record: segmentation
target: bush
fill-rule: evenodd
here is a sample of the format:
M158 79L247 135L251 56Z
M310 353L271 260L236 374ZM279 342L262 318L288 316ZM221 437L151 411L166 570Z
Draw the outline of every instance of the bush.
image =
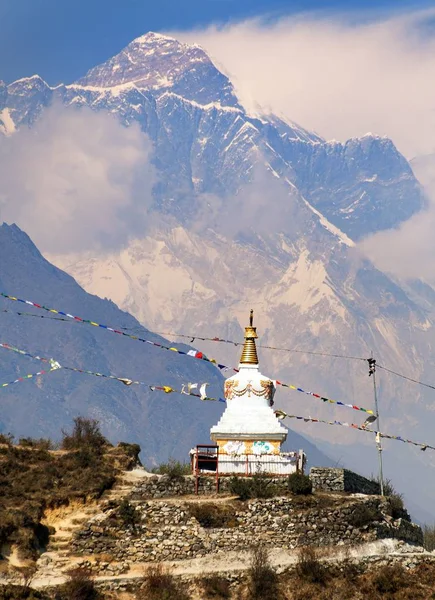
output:
M44 450L48 451L53 449L53 442L49 439L42 438L38 439L29 437L27 438L20 438L18 445L23 447L30 448L35 448L40 450Z
M170 458L167 463L163 463L156 467L152 469L152 472L158 474L167 475L171 479L180 479L186 475L190 475L192 472L190 463L183 463L174 459Z
M30 589L24 586L21 586L9 584L4 586L0 586L0 600L50 600L50 596L44 592Z
M129 457L137 464L141 465L139 455L141 451L141 448L139 444L122 442L118 442L118 447L123 450L124 453Z
M375 521L379 520L381 516L378 510L373 507L366 504L358 504L353 511L350 516L349 521L350 525L359 528L369 525Z
M189 597L185 590L185 586L172 575L168 570L164 568L162 564L158 563L149 567L144 574L143 579L143 584L136 594L136 600L189 600Z
M276 487L269 477L260 472L256 472L251 478L245 477L232 476L229 485L229 490L232 494L237 496L243 501L254 498L270 498L277 494Z
M248 572L248 578L249 600L268 600L272 599L276 600L280 597L278 577L276 572L270 564L269 555L268 551L262 546L257 546L252 550L251 559L251 563Z
M207 599L211 598L226 599L230 598L231 594L229 581L223 577L216 575L211 575L213 576L203 578L199 582Z
M391 513L393 519L397 519L401 518L408 521L411 521L410 515L404 506L402 494L394 493L388 497L389 505L390 503Z
M124 498L119 505L117 513L122 522L125 527L131 527L134 531L140 520L140 516L136 511L134 506L127 500L129 499Z
M258 470L257 471L250 480L251 488L251 498L270 498L276 495L276 486L273 485L272 480Z
M68 580L61 586L59 591L60 595L57 600L98 600L101 596L96 588L90 571L83 568L77 568L68 572Z
M294 473L288 476L288 488L291 493L297 495L308 495L312 493L312 483L309 477L301 473Z
M68 433L62 430L63 437L62 442L62 448L66 450L90 450L97 453L102 451L103 447L109 445L109 444L105 437L101 433L98 420L92 419L88 419L80 416L74 419L74 424L72 432Z
M406 576L404 568L398 564L393 565L387 565L379 568L374 575L372 580L374 586L379 593L384 594L394 594L401 588L406 586Z
M424 547L427 551L431 551L435 550L435 522L432 526L426 525L423 528L423 533L424 539L423 543Z
M325 585L328 577L327 569L325 567L320 561L315 548L310 546L299 548L296 569L296 573L299 578L305 582L310 583Z
M252 495L251 483L249 479L245 478L241 478L236 476L232 476L230 480L229 487L231 494L238 496L240 500L244 501L250 499Z
M9 446L12 445L14 440L14 436L11 434L10 433L6 434L0 433L0 444L4 444Z
M238 526L234 510L231 506L219 504L207 503L202 503L200 504L191 504L189 507L190 514L197 519L201 526L207 528L226 528Z

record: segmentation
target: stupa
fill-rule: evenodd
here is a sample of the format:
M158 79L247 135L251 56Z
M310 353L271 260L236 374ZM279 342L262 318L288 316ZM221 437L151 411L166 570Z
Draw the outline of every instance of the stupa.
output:
M251 474L258 469L279 474L293 473L298 467L299 452L281 453L281 444L286 440L288 431L276 416L272 407L277 383L260 373L255 339L259 338L253 323L253 313L251 309L249 326L245 328L245 341L239 365L239 372L225 381L225 397L227 406L219 422L211 428L211 438L219 448L219 473L242 473Z

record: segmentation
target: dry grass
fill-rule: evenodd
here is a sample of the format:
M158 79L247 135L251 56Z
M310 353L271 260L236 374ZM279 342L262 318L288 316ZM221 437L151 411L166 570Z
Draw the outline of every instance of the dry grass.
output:
M435 524L434 524L430 526L426 524L423 528L424 541L423 544L425 549L429 551L431 551L435 550Z
M105 597L97 591L95 586L91 572L89 570L82 568L77 568L69 571L67 581L60 587L59 591L56 595L56 600L101 600Z
M248 596L249 600L268 600L272 599L277 600L281 597L278 575L270 563L268 550L263 546L260 545L252 549L251 562L248 572Z
M96 423L92 421L89 429L84 418L77 425L77 419L72 433L64 435L65 445L73 449L69 451L50 451L46 449L47 442L39 440L32 442L26 441L25 446L15 446L10 443L0 446L0 544L15 544L18 548L21 559L35 559L40 549L46 547L51 530L41 522L44 510L67 505L78 500L86 501L99 498L106 489L110 489L114 484L117 471L116 463L127 464L132 461L132 457L126 455L123 448L113 448L102 438Z
M143 581L135 596L136 600L189 600L189 596L186 590L186 587L180 580L173 576L171 572L160 563L148 567L143 576Z
M239 524L236 518L235 509L231 504L214 503L208 502L210 503L201 503L189 504L189 511L192 516L195 517L202 527L209 528L228 528L235 527Z
M217 600L222 599L229 599L231 596L230 586L229 582L226 578L216 575L211 576L202 578L198 582L199 586L201 587L204 599L213 599Z
M299 579L304 582L321 585L325 585L328 578L327 570L323 563L320 561L317 549L311 546L298 548L298 558L296 566L296 573Z

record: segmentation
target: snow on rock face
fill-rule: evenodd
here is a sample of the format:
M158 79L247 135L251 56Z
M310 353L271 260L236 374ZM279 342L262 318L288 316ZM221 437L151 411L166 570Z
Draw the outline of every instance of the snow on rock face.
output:
M78 83L84 86L113 87L132 82L139 88L154 90L170 89L176 93L202 104L219 101L222 105L237 106L237 101L232 86L227 78L217 70L206 53L199 46L183 44L172 38L151 32L134 40L117 55L105 63L90 70ZM208 84L204 87L204 79Z
M49 105L53 97L53 89L39 76L36 75L31 77L20 79L12 83L7 86L7 106L10 111L10 115L17 127L24 125L31 126L39 116L45 107Z

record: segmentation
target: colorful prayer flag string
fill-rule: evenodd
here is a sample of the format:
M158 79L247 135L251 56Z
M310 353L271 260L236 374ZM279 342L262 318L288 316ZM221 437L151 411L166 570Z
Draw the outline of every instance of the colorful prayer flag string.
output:
M0 296L10 300L27 304L46 311L62 315L71 319L110 331L126 337L152 345L159 348L169 350L180 354L209 362L215 365L222 371L231 370L235 372L239 372L239 368L231 367L217 363L216 359L210 359L201 352L194 350L190 350L186 352L180 350L175 347L170 347L126 333L125 331L121 331L121 328L117 329L96 322L72 315L56 309L49 308L31 301L20 299L14 296L10 296L4 293L0 293ZM369 414L375 414L372 410L365 408L331 399L311 391L307 391L300 387L294 385L275 381L279 385L316 398L325 403L334 404ZM200 340L206 338L196 338Z
M290 418L304 421L305 422L321 423L330 425L334 425L348 427L362 431L376 434L383 438L396 440L405 443L420 447L422 451L429 449L435 450L435 447L428 444L415 442L405 438L376 431L363 426L345 422L335 421L329 421L321 419L317 419L310 417L305 417L288 414L282 410L276 410L275 415L280 419Z
M13 384L58 370L63 369L119 381L125 385L129 386L134 384L147 386L152 391L161 391L167 394L176 393L197 397L204 401L212 401L227 402L222 398L211 398L206 395L206 383L201 384L193 383L183 384L181 391L171 386L160 386L150 385L144 382L132 380L124 377L119 377L112 375L99 373L88 370L64 366L55 360L38 356L4 343L0 343L0 347L7 349L28 357L49 363L51 367L49 370L27 375L5 384L0 384L0 389ZM435 447L424 443L418 443L402 437L383 433L370 429L363 425L337 421L331 421L287 414L285 411L277 409L274 414L280 419L291 418L308 422L319 423L349 427L366 432L373 433L387 439L392 439L420 447L422 451L429 449L435 450ZM199 393L192 392L195 389L199 389Z
M76 368L63 365L51 358L47 358L32 354L5 343L0 343L0 347L14 352L24 356L44 362L50 363L51 367L50 371L42 371L36 374L19 378L13 382L0 385L0 388L22 381L27 378L30 378L40 374L44 374L61 368L65 370L118 381L127 386L134 385L140 385L148 387L152 391L162 391L166 393L178 393L184 395L188 395L197 397L204 401L217 401L226 402L221 398L214 398L206 396L206 391L207 383L198 384L194 383L183 384L181 390L167 386L160 386L150 385L146 382L134 380L124 377L120 377L109 374L100 373L85 369ZM193 389L198 389L199 393L192 392Z
M42 370L36 373L28 374L24 376L18 378L10 382L0 384L0 388L4 388L21 382L35 378L39 376L45 375L53 372L59 369L59 366L55 366L48 370Z
M175 352L181 355L185 355L214 364L220 369L226 370L230 368L224 365L218 364L215 359L210 359L201 352L194 350L186 352L180 350L174 347L170 347L128 333L120 328L116 328L87 319L82 318L63 311L51 308L28 300L24 300L17 297L8 295L0 291L0 296L8 300L20 302L51 313L58 314L78 322L85 323L95 327L101 328L131 339L152 345L159 348ZM238 369L232 369L237 372L238 372Z

